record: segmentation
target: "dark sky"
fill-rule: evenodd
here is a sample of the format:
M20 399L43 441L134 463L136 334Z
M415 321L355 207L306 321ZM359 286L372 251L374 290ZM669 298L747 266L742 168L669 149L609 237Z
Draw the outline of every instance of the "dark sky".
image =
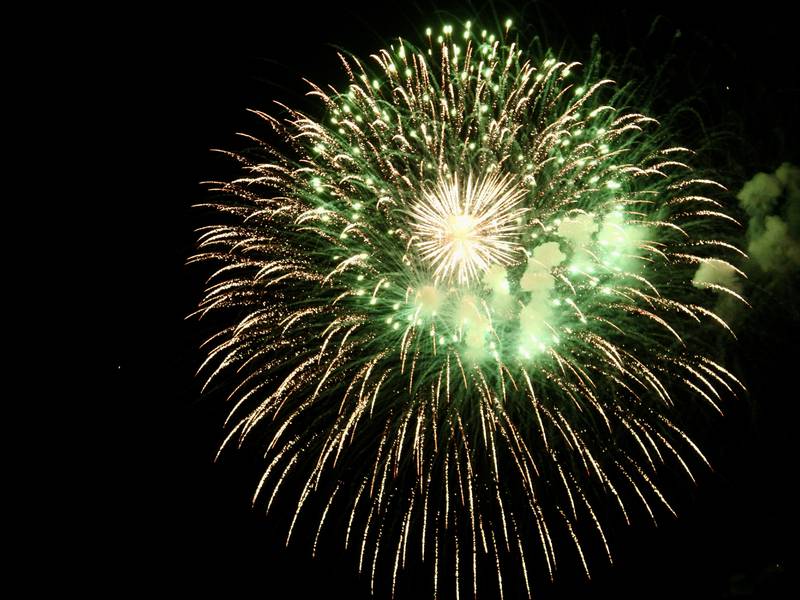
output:
M219 464L212 464L225 414L219 397L202 399L193 373L203 358L197 346L210 329L184 319L201 295L204 270L183 267L202 219L189 206L206 198L200 181L233 176L232 164L208 149L240 147L234 132L251 130L259 124L245 108L268 109L274 99L311 109L301 76L323 84L343 81L332 44L364 56L398 33L410 38L440 21L425 4L387 8L376 2L340 2L321 8L303 1L279 6L267 3L254 11L218 8L182 13L141 12L101 33L104 47L117 54L119 68L112 78L119 101L106 117L123 131L125 163L119 217L131 225L121 253L132 261L117 289L127 315L107 360L114 379L114 401L124 408L114 446L121 449L119 458L108 458L112 484L97 501L102 557L99 571L111 582L154 593L186 596L211 592L227 598L369 597L368 578L355 575L355 559L332 544L314 561L306 544L282 547L287 515L266 518L248 506L260 464L255 453L230 454ZM536 586L537 598L779 598L795 574L787 561L792 502L788 481L796 472L789 435L796 411L796 322L788 323L780 305L751 322L732 358L751 389L751 397L728 406L728 417L711 422L704 441L716 471L701 475L699 487L680 492L679 520L662 515L658 529L643 522L613 533L616 565L610 569L596 556L593 582L574 577ZM593 32L600 33L602 46L619 55L636 45L641 65L662 65L675 31L682 31L668 75L663 106L693 95L707 125L736 133L720 157L730 182L739 184L758 170L772 170L787 159L798 163L798 73L797 27L777 2L750 3L746 12L730 3L708 6L699 2L630 9L618 2L596 2L589 8L577 3L517 4L516 11L551 43L586 52ZM454 14L470 19L471 13L463 6Z

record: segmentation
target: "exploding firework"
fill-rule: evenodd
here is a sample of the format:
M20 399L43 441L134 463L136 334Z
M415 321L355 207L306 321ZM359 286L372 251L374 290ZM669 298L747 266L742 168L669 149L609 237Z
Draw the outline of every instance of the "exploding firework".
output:
M341 536L373 583L385 568L394 591L398 574L413 553L431 565L435 594L447 578L457 593L477 593L480 564L489 564L500 594L513 566L530 595L532 557L553 577L557 556L554 531L563 531L586 570L583 522L609 551L596 505L606 499L627 522L635 504L654 518L657 504L673 511L654 477L658 465L672 461L692 476L691 465L707 460L674 419L682 404L702 401L718 411L721 398L741 384L703 349L705 326L728 328L707 306L710 292L691 282L697 268L706 264L738 272L729 261L741 251L714 234L729 218L716 198L722 187L689 168L690 150L672 146L654 118L614 106L626 98L624 88L552 55L528 56L512 37L510 21L498 36L466 24L457 31L447 25L421 49L402 39L366 60L341 55L348 82L343 92L311 86L326 111L317 119L282 106L282 118L256 113L278 134L281 148L260 142L261 159L242 157L244 177L218 185L219 199L207 205L227 214L223 224L203 228L196 260L218 263L198 313L222 313L231 325L211 338L205 367L209 381L226 380L233 390L226 445L256 436L265 449L265 470L253 497L269 510L281 489L297 493L297 508L288 526L288 539L307 510L319 537L332 513L344 515ZM732 287L707 281L712 291L738 297Z

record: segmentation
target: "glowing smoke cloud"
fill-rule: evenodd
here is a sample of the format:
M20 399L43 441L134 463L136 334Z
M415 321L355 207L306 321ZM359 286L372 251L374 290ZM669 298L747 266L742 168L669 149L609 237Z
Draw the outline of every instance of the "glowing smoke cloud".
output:
M796 270L800 267L800 168L785 162L773 174L759 173L746 183L737 196L741 205L751 218L747 233L748 239L748 254L763 273L785 273Z
M261 144L263 160L245 159L242 179L219 184L220 197L208 205L228 216L202 230L198 260L218 264L198 312L218 312L230 325L208 341L207 377L231 386L230 432L223 446L251 437L264 444L266 467L253 499L269 509L279 491L296 494L297 508L289 525L287 542L300 519L311 519L319 536L333 513L347 516L343 540L373 584L385 568L394 591L398 572L415 556L429 563L436 593L446 579L457 593L477 593L479 564L491 564L501 595L504 581L519 576L530 595L529 563L536 558L553 577L557 565L558 531L565 533L588 573L579 522L586 521L609 551L596 503L609 500L626 520L634 504L656 518L657 504L672 510L654 475L659 464L672 462L687 473L705 457L673 418L686 402L701 402L719 411L720 401L740 384L707 354L702 341L705 326L727 327L706 305L716 293L738 298L731 259L742 253L714 234L730 222L718 197L723 187L689 169L690 150L666 144L667 135L646 115L614 109L615 102L630 104L624 88L553 56L526 56L506 26L501 35L476 29L468 22L461 29L446 26L419 49L403 39L365 60L342 56L348 83L341 92L311 87L326 111L320 120L286 108L282 119L257 112L285 143L283 150Z
M758 173L743 185L737 196L740 205L749 218L746 234L742 242L746 246L748 257L741 261L741 271L728 264L709 262L700 265L693 279L694 285L720 284L748 297L756 310L750 312L742 311L743 304L726 296L720 297L714 309L716 313L740 327L744 318L749 317L754 323L761 318L761 311L781 310L789 318L798 316L796 305L796 275L800 267L800 168L785 162L773 174Z

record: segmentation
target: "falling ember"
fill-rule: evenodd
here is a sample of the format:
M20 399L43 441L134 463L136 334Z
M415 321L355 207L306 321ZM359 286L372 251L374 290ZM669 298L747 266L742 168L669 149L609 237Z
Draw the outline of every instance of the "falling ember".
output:
M637 99L591 69L520 50L509 20L498 34L466 24L427 30L425 49L401 40L364 61L343 56L345 91L311 85L325 112L318 119L288 108L284 119L256 113L286 144L236 156L246 166L241 178L213 186L219 194L206 204L220 213L218 221L201 230L197 260L215 267L197 314L215 313L226 326L207 342L206 379L230 390L233 401L224 447L257 442L266 460L253 502L269 511L278 494L292 494L297 505L287 526L287 541L298 527L314 526L314 541L339 534L374 587L388 577L392 593L408 560L430 566L434 596L446 588L476 595L483 584L499 590L521 581L530 597L538 559L552 578L565 544L588 573L587 537L610 552L598 506L609 504L626 520L636 504L654 519L672 509L655 476L664 462L687 472L706 459L680 423L683 405L698 403L715 410L741 386L731 372L708 356L708 329L728 326L708 308L717 293L741 299L731 284L738 250L725 240L724 188L690 168L691 150L671 144L669 131L649 116L612 106L636 106ZM700 265L726 275L703 287L693 285L693 276ZM498 575L491 583L478 581L481 564ZM345 515L346 530L338 530L335 515Z

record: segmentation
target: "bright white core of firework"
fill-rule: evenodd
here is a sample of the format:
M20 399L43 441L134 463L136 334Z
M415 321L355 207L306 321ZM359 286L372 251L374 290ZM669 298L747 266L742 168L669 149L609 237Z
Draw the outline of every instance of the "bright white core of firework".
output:
M526 209L518 207L527 190L515 184L510 176L489 175L477 180L470 174L463 186L457 176L441 178L434 188L424 193L423 199L411 208L412 228L421 257L431 265L435 281L455 282L461 285L471 283L493 265L508 265L517 261L522 250L519 242L523 217Z

